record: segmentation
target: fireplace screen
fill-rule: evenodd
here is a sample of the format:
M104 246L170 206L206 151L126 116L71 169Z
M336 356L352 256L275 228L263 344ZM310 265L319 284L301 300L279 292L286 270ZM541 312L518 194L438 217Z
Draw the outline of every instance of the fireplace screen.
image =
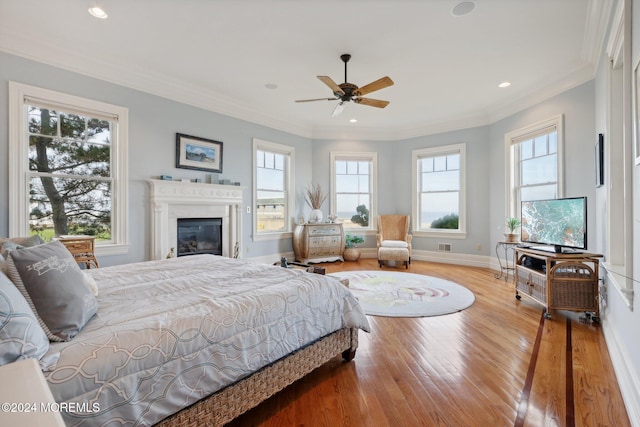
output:
M209 254L222 255L222 218L188 218L177 220L177 235L177 256L182 256L200 254Z

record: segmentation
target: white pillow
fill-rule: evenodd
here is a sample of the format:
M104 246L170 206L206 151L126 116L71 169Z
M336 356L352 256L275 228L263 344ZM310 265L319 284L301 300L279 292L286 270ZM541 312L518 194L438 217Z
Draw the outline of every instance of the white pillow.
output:
M98 288L97 284L95 280L88 272L84 271L82 271L84 278L85 284L89 290L93 293L93 295L97 297L98 295Z
M409 246L408 245L406 241L394 240L383 240L381 244L382 247L397 248L406 248Z

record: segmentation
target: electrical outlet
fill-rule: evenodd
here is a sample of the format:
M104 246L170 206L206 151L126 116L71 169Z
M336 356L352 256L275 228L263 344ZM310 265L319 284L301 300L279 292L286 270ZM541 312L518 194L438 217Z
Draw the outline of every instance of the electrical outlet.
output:
M482 251L483 247L482 248L482 244L477 244L476 246L476 250L478 251Z

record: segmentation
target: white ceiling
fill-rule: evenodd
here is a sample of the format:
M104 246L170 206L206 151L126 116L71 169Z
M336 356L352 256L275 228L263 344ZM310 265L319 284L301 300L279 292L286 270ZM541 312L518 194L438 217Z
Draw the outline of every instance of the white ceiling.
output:
M475 10L467 16L452 16L452 9L460 0L99 0L110 17L101 21L86 13L92 0L0 0L0 50L186 103L311 138L340 138L393 140L490 123L592 79L601 47L610 1L592 0L476 0ZM383 109L349 103L340 117L330 117L337 100L295 104L296 99L331 97L331 90L315 77L326 74L339 83L344 82L343 52L353 55L348 67L348 81L360 87L388 74L396 84L366 96L391 102ZM499 90L498 83L508 80L513 86ZM277 89L266 89L266 84L277 84Z

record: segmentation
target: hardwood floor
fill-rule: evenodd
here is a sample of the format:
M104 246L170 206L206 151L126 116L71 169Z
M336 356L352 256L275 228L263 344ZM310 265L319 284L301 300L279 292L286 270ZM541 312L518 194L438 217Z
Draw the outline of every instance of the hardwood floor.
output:
M348 363L336 358L232 422L230 426L496 426L630 426L600 325L584 322L583 313L553 312L550 320L543 320L543 307L526 298L516 301L513 282L495 278L492 270L427 262L413 261L408 270L401 267L395 270L435 276L453 281L471 289L477 299L472 306L460 313L426 318L392 318L369 316L372 333L359 332L360 344L355 359ZM329 272L350 270L378 270L377 259L362 259L357 262L320 264Z

